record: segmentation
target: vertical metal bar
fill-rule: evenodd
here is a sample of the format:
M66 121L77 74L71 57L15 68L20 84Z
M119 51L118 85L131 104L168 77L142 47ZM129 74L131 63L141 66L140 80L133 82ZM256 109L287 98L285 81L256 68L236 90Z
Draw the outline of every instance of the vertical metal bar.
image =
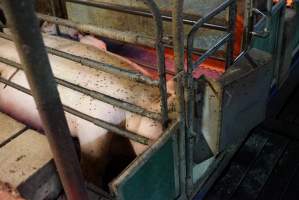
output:
M61 12L61 17L67 19L68 19L68 16L66 2L67 4L66 0L59 0Z
M164 129L166 129L168 124L168 114L167 95L166 80L165 59L165 48L163 42L163 23L162 16L156 3L152 0L143 0L148 6L152 12L155 23L155 29L156 45L157 59L157 63L159 75L160 89L161 100L161 104L162 124Z
M194 64L193 61L192 56L194 49L193 45L196 34L199 28L201 28L203 25L205 23L224 10L228 7L232 7L230 9L231 13L229 25L229 30L232 34L229 34L230 38L234 33L232 33L234 26L235 20L233 20L233 16L235 16L235 7L231 4L236 4L236 0L226 0L221 4L202 18L195 23L188 35L187 40L187 85L185 86L186 90L187 101L186 106L187 104L186 113L186 129L187 127L186 134L186 158L187 194L189 197L192 193L193 187L194 186L193 181L193 168L194 164L193 157L193 151L195 143L196 136L196 132L194 130L194 122L195 114L194 110L195 102L195 80L193 77ZM230 39L231 44L228 45L228 49L229 47L231 51L226 53L228 54L227 58L229 62L233 62L232 59L233 40ZM209 55L212 51L218 47L216 44L215 48L211 48L205 55Z
M51 11L53 16L58 17L55 2L57 0L50 0L51 7ZM56 32L57 30L57 35L60 36L61 34L60 29L58 24L55 24Z
M186 117L185 108L184 89L183 85L184 79L183 75L181 79L180 75L176 81L176 93L177 97L176 108L179 115L179 121L180 125L178 137L179 151L179 163L180 185L180 194L183 199L186 195L186 132ZM184 71L184 41L184 31L183 16L184 0L174 0L173 3L172 19L173 17L172 26L173 33L174 51L174 57L176 69L176 75L177 75Z
M274 34L277 34L277 38L274 51L273 53L274 63L274 71L273 73L279 88L280 84L280 75L279 77L281 63L282 51L283 39L285 27L285 20L284 22L286 11L286 3L283 3L283 5L280 11L279 16L280 14L279 23L279 28L277 33ZM269 23L271 22L271 18L269 21ZM269 9L270 9L270 7L266 8ZM281 1L278 3L282 3ZM272 6L271 9L272 11ZM270 24L269 26L270 29Z
M192 137L193 131L192 133L193 128L194 108L193 110L192 105L194 105L194 92L193 85L194 87L193 68L194 70L193 63L192 54L194 49L193 46L195 34L195 29L193 29L194 31L189 33L187 40L187 84L185 87L187 96L186 103L187 106L186 111L186 129L187 127L186 134L186 185L187 195L191 195L193 187L192 180L193 175L192 171L193 165L193 149L192 151L193 145Z
M244 29L243 44L243 48L245 51L249 48L249 44L251 39L251 33L253 30L253 15L252 11L253 7L253 0L246 0L245 8L244 21Z
M229 7L229 26L228 28L231 35L231 37L228 42L227 44L226 61L226 69L233 64L234 58L234 48L235 30L236 19L237 7L237 3L235 0L234 3L233 1Z
M34 97L50 146L55 162L57 168L68 199L73 200L83 200L87 199L87 195L82 175L80 170L79 163L74 146L72 143L70 134L64 114L54 78L40 32L37 19L34 13L33 6L33 1L25 0L3 0L4 9L10 27L13 33L15 42L19 55L24 66L24 70Z

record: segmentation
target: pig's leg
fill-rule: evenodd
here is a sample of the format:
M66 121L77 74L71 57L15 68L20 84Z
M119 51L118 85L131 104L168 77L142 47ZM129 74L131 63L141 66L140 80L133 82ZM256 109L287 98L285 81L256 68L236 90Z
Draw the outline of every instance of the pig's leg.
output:
M80 144L81 156L81 167L85 178L90 182L99 186L103 186L102 180L103 176L106 171L106 167L109 159L108 160L109 149L112 137L106 130L96 126L90 122L86 121L82 121L76 128L77 135L79 139ZM73 118L77 118L77 120L83 120L73 116L68 115L68 119Z
M91 123L79 118L66 113L66 116L70 130L73 136L78 137L80 143L81 151L81 164L84 174L89 181L99 184L101 183L101 177L105 171L111 137L106 130L96 126ZM0 84L0 109L14 117L14 118L24 122L34 128L42 130L42 126L36 106L32 96L26 94L13 88Z

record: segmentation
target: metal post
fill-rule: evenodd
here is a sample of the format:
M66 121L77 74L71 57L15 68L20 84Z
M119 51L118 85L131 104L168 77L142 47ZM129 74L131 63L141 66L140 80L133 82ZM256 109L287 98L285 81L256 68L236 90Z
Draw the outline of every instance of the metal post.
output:
M159 81L160 85L159 86L161 98L161 103L162 125L165 131L166 127L167 128L169 120L168 112L167 97L166 77L165 56L165 49L163 41L163 34L164 36L163 27L163 23L162 16L160 12L159 8L155 2L150 0L141 0L148 6L152 13L154 19L155 25L155 42L157 61L157 66L159 74Z
M184 80L184 76L177 76L176 84L177 106L177 112L179 113L179 117L180 127L178 136L179 152L179 163L180 185L181 199L184 199L186 196L186 132L186 118L185 109L184 88L183 84ZM184 0L173 0L173 22L172 22L174 49L174 56L176 68L176 75L179 75L180 73L184 73L184 33L183 14L183 10Z
M51 149L55 162L57 168L68 199L73 200L83 200L87 199L87 195L83 178L80 170L79 163L74 147L72 143L70 134L64 114L56 85L45 48L43 42L38 25L38 21L34 13L33 6L33 1L25 0L2 0L6 16L8 20L8 24L11 28L19 55L24 66L24 70L34 97Z
M227 45L226 52L227 50L226 59L226 69L232 65L234 60L234 51L235 33L235 25L236 21L237 7L237 3L235 0L229 7L229 31L231 36L228 42L227 41Z

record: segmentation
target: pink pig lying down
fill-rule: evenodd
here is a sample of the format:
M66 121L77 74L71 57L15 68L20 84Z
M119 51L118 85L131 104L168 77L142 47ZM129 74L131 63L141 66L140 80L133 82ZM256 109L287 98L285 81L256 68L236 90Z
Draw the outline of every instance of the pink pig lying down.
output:
M154 112L160 112L160 97L159 88L152 87L129 80L125 78L93 69L70 60L49 54L50 63L55 77L89 89L95 91L129 102L147 109ZM126 123L126 128L138 134L149 138L155 140L161 135L162 131L161 124L152 120L123 110L92 98L74 90L58 85L58 88L63 104L79 111L83 113L116 125ZM80 118L66 112L65 113L72 136L79 138L81 153L81 161L84 173L87 179L94 182L99 181L104 172L112 135L108 131ZM9 114L19 120L38 129L42 129L42 125L32 96L0 83L0 110ZM44 39L46 46L76 55L96 60L136 71L144 71L141 67L117 55L77 42L53 36L44 35ZM29 89L25 75L22 70L17 71L16 69L0 62L0 67L1 77ZM13 42L0 38L0 56L19 63L20 62ZM170 94L168 100L170 105L173 106L174 98L173 81L168 81L168 90ZM138 156L148 147L132 142L133 149Z

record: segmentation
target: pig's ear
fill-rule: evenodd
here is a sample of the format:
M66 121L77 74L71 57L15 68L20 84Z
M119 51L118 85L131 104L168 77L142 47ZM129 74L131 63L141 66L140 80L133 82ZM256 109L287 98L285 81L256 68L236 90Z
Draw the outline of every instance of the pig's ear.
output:
M173 79L169 79L171 80L168 80L166 85L167 89L167 92L172 95L173 94L175 94L175 84Z

